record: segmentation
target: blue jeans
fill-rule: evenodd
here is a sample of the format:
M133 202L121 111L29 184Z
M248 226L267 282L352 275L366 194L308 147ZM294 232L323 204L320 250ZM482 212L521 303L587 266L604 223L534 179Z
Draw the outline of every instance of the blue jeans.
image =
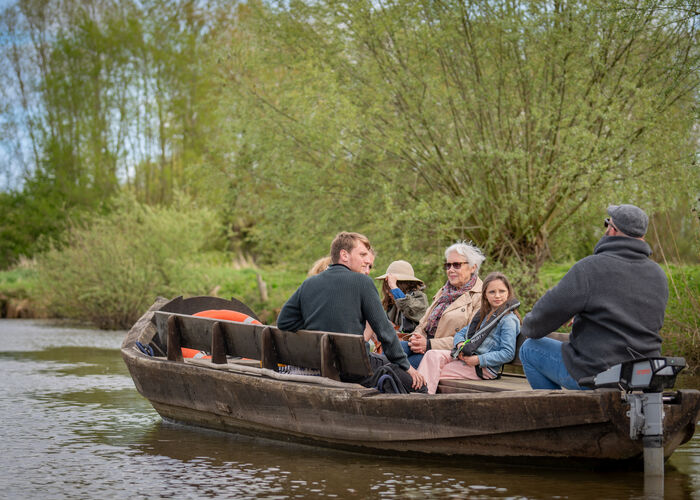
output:
M408 341L400 341L401 346L404 352L407 356L409 362L413 368L417 369L424 355L425 354L421 354L415 353L409 348Z
M538 339L527 339L520 348L519 355L528 381L533 389L552 389L556 390L564 388L575 390L587 389L580 386L577 382L569 373L563 361L561 349L562 342L546 337Z

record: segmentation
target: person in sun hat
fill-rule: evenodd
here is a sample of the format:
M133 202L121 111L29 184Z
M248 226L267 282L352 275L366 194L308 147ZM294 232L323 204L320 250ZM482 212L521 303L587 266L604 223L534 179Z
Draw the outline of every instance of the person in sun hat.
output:
M609 205L607 212L609 217L604 220L605 233L595 246L593 254L577 262L567 273L558 284L541 297L523 320L521 334L527 338L520 350L520 358L529 383L533 389L582 389L578 382L583 378L596 375L616 364L637 358L660 356L662 340L659 331L663 324L668 295L667 279L663 270L650 259L651 248L644 240L649 220L647 214L636 205ZM570 338L567 343L544 337L574 317Z
M410 263L404 260L398 260L391 263L384 274L375 278L382 281L382 304L390 321L394 324L398 332L405 333L412 333L428 308L428 298L424 292L425 284L415 276L413 268Z
M425 286L422 280L416 278L411 264L403 260L399 260L391 263L388 267L386 273L374 279L382 281L382 304L400 339L404 341L415 328L427 309L429 300L424 292ZM364 334L365 340L370 342L370 347L374 347L374 352L382 353L382 349L371 327L367 325Z

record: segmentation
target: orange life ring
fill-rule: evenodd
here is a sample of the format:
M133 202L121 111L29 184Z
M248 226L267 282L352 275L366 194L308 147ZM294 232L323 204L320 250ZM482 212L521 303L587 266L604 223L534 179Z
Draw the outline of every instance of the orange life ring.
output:
M233 321L248 324L262 325L261 322L243 313L230 310L204 310L194 314L194 316L205 317Z
M181 348L183 358L204 359L211 359L211 355L208 355L206 352L194 349L186 348Z

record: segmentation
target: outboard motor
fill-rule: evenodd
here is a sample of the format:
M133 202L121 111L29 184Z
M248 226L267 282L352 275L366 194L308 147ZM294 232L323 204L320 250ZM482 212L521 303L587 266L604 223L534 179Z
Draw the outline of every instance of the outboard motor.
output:
M627 413L630 419L630 439L642 439L644 448L644 464L645 478L661 478L661 487L663 487L664 465L663 440L663 390L674 386L677 374L687 366L683 357L652 357L633 360L615 365L593 377L587 377L579 381L579 385L594 388L618 388L624 392L623 397L630 405L630 409Z

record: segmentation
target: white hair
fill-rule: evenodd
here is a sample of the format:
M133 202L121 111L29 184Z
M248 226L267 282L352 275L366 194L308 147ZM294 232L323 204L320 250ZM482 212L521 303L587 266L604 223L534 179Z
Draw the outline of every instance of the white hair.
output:
M445 251L445 259L447 260L450 253L455 252L465 258L470 265L476 265L476 271L478 272L479 268L486 258L481 250L470 242L459 241L449 246Z

